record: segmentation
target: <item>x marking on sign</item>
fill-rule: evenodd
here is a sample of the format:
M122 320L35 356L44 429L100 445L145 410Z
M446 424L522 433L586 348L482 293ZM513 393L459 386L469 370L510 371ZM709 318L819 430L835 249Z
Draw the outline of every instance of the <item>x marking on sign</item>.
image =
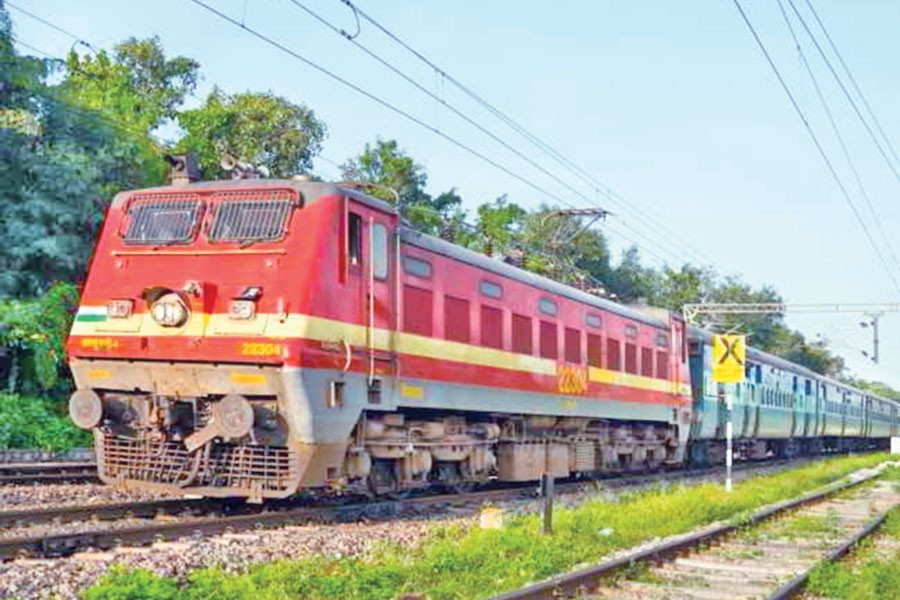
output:
M719 364L726 364L730 357L738 365L743 366L743 362L739 357L737 353L737 348L740 342L740 338L735 338L730 340L726 337L722 337L722 343L725 349L724 353L719 360Z

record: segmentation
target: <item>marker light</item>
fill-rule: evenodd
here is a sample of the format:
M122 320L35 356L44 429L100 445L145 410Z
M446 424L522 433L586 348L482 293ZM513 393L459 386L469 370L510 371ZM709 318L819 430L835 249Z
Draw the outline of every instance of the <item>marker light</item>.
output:
M127 318L131 316L133 311L133 300L129 299L117 299L108 301L106 309L108 318Z
M232 300L229 305L229 318L236 320L248 320L254 318L256 309L255 302L251 300L238 300Z
M150 311L153 319L160 325L166 327L180 327L188 320L189 312L188 308L177 294L171 293L164 295L155 302L153 304Z

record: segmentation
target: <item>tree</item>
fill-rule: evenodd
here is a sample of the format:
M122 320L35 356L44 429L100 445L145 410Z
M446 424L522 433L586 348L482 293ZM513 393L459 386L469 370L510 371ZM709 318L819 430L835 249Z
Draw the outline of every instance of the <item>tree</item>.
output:
M320 152L327 129L310 108L270 93L242 93L230 95L217 88L207 98L202 108L180 112L176 119L186 134L177 144L178 151L193 151L198 154L202 178L215 180L221 171L219 163L225 153L258 167L265 167L273 177L288 177L308 171L312 165L312 159Z
M360 155L345 162L341 167L342 177L347 180L375 184L366 192L396 206L402 217L420 231L452 240L463 241L464 213L461 208L462 200L454 188L433 198L425 190L427 178L424 168L400 148L397 140L385 140L378 138L374 145L367 143Z
M125 126L148 134L167 120L174 119L186 96L195 91L200 65L194 60L184 57L166 58L158 37L141 40L130 38L116 45L111 56L103 49L94 55L88 54L82 56L73 51L69 55L67 62L68 77L62 86L72 103L106 114Z

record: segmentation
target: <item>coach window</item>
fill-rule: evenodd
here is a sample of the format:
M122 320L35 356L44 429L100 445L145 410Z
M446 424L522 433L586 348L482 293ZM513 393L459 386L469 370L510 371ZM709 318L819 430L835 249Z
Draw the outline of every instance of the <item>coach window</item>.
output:
M503 291L501 286L499 284L486 280L482 280L479 286L480 292L485 296L492 298L498 299L502 298Z
M558 307L556 302L548 298L541 298L539 302L539 311L544 314L553 316L557 315L558 311Z
M355 213L348 213L347 232L347 249L348 263L351 265L359 265L361 259L362 239L361 241L362 221L361 216Z
M388 275L389 255L388 248L387 229L383 224L375 223L372 230L373 273L375 278L380 279L386 279Z
M403 260L404 270L407 274L426 279L431 277L432 273L432 267L429 262L410 256L404 256Z

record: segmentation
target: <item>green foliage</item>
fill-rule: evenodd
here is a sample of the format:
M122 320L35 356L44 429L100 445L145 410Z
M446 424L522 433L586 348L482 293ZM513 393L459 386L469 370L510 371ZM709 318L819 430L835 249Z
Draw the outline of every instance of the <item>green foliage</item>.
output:
M350 159L341 166L342 177L347 180L375 184L364 191L369 194L397 206L401 216L423 232L453 240L462 235L463 217L460 207L462 199L453 189L434 198L425 192L427 177L424 168L403 151L396 140L384 140L379 138L374 145L367 144L359 156Z
M64 359L65 353L64 343L72 324L73 317L78 301L78 291L72 284L56 282L44 296L36 300L0 300L0 347L6 348L9 355L10 364L4 388L10 392L66 391L69 387Z
M125 126L142 131L147 134L167 120L177 117L177 111L187 95L195 90L200 66L196 61L185 57L167 59L158 37L141 40L130 38L116 45L111 56L104 50L82 56L72 51L67 60L67 77L62 86L70 100L77 105L107 114Z
M140 569L128 571L119 566L113 566L99 584L87 590L83 596L87 600L130 600L134 599L151 600L170 600L180 597L178 586L173 580L157 577L147 569Z
M738 483L730 494L717 484L682 486L623 494L618 500L592 499L576 507L558 509L554 516L554 535L541 535L542 516L533 513L511 516L502 530L485 530L455 525L435 528L427 539L414 549L384 546L365 559L320 557L256 565L243 574L230 574L215 568L192 572L174 597L181 598L289 598L392 599L407 593L420 594L432 599L483 598L545 578L587 562L595 561L610 553L656 537L682 533L715 521L727 519L773 502L797 496L831 482L856 469L872 465L889 458L882 454L829 460L774 475L764 476ZM86 598L125 598L114 594L137 587L138 583L149 588L145 573L135 573L133 582L119 571L85 594ZM155 582L176 585L175 579L157 578ZM104 589L105 596L91 595Z
M267 167L272 177L287 177L307 171L312 165L312 158L321 151L322 142L326 134L326 125L317 118L311 109L270 93L245 93L229 95L216 87L202 107L177 114L178 123L186 133L177 145L178 151L193 151L197 153L203 179L215 179L222 172L219 163L225 153L258 167Z
M72 448L89 446L91 442L90 434L74 426L62 406L50 399L16 394L0 394L0 448L35 448L49 450L64 450Z

